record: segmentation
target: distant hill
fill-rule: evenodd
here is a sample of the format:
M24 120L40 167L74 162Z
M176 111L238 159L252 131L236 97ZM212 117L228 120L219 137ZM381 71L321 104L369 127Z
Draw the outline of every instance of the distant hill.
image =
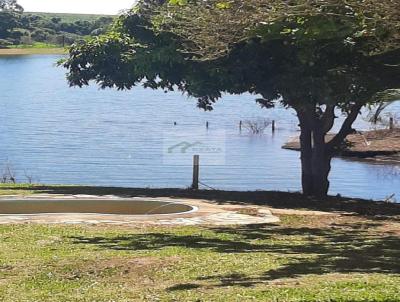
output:
M7 28L0 32L0 48L19 48L30 47L37 48L50 47L50 48L67 46L79 40L85 39L90 36L96 36L105 33L110 27L116 17L115 15L85 14L50 13L36 12L16 12L5 16L8 20L2 20L4 24L9 24Z
M51 20L53 18L60 18L62 23L63 22L72 23L78 21L87 21L92 22L102 17L110 17L114 18L117 16L113 15L109 15L89 14L76 14L60 13L56 13L34 12L24 12L27 14L38 16L42 18L47 20Z

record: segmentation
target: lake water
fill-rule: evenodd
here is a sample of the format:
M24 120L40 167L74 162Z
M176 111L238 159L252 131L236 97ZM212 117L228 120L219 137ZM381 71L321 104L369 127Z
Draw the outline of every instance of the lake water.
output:
M47 184L72 184L141 187L187 187L191 185L192 169L189 164L177 165L165 162L163 146L166 135L187 135L200 131L211 140L223 131L225 143L223 163L212 165L202 162L200 178L203 183L213 188L233 190L271 190L294 191L301 190L299 153L281 149L281 145L289 138L298 134L296 118L292 111L281 108L270 110L261 109L255 104L253 95L226 96L216 104L214 112L207 112L197 109L195 100L186 98L179 93L167 93L139 88L129 91L100 90L95 85L83 88L69 88L65 79L65 70L54 65L60 56L34 56L0 57L0 165L10 164L15 171L18 180L26 181L25 174L33 176L36 181ZM331 193L364 198L381 199L393 194L400 200L400 168L338 159L333 159L331 177ZM253 120L259 118L273 119L277 121L277 130L274 135L268 130L262 135L251 135L245 130L239 132L238 125L240 120ZM400 107L397 105L391 109L400 112ZM366 127L361 119L357 126ZM205 124L208 120L210 129L205 130Z

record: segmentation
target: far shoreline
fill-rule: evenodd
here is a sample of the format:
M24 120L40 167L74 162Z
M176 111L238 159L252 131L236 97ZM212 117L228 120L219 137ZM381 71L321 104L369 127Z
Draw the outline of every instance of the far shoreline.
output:
M58 55L67 54L67 50L64 48L6 48L4 49L0 49L0 56L5 56L24 55Z

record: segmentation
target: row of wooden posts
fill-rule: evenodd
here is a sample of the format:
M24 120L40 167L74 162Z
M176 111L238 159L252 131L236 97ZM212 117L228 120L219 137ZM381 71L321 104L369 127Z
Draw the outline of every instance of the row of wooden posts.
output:
M200 189L199 188L199 184L200 164L200 156L198 155L194 155L193 158L193 176L191 189L196 190ZM276 123L274 119L272 122L272 132L275 132L276 128ZM240 121L239 123L239 127L240 131L242 131L243 125L243 121ZM208 129L210 125L210 124L207 120L206 124L206 128ZM177 125L176 121L173 125Z
M272 122L272 132L275 132L276 128L276 123L274 119ZM239 130L242 131L243 125L243 121L240 121L239 124ZM207 120L206 124L206 128L209 129L210 124ZM179 124L176 122L174 122L174 126L176 126Z
M394 119L392 116L389 120L389 129L392 130L394 129ZM271 129L272 127L272 132L275 132L276 128L276 123L273 119ZM243 121L240 121L239 124L239 130L242 131L243 127ZM209 129L210 124L207 120L206 124L206 128ZM174 125L177 126L177 122L174 122Z
M196 190L200 189L199 188L199 184L200 164L200 156L198 155L194 155L193 158L193 177L191 189ZM394 129L394 119L390 117L389 129L392 130ZM272 121L272 131L274 132L276 128L276 126L275 121ZM242 130L243 123L244 122L240 121L239 126L240 130ZM209 127L209 122L207 122L206 124L207 130Z

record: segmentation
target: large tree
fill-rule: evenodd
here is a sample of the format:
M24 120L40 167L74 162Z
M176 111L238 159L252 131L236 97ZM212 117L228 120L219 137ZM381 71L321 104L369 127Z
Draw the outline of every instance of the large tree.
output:
M301 132L301 152L303 192L307 195L324 196L328 193L331 158L342 146L363 106L376 102L388 92L397 94L400 83L400 31L399 4L393 0L299 0L295 1L275 0L220 1L214 0L142 0L135 8L120 17L109 34L75 45L70 50L70 55L63 65L69 69L68 79L71 85L88 85L92 79L103 87L115 87L119 89L130 89L137 85L168 90L178 89L198 99L200 107L210 110L223 93L239 94L249 92L257 96L257 102L268 109L278 102L297 111ZM326 141L325 136L333 127L338 112L346 116L338 132L331 141Z
M16 0L0 0L0 11L9 11L16 12L14 11L22 12L23 10L22 6L18 4Z

